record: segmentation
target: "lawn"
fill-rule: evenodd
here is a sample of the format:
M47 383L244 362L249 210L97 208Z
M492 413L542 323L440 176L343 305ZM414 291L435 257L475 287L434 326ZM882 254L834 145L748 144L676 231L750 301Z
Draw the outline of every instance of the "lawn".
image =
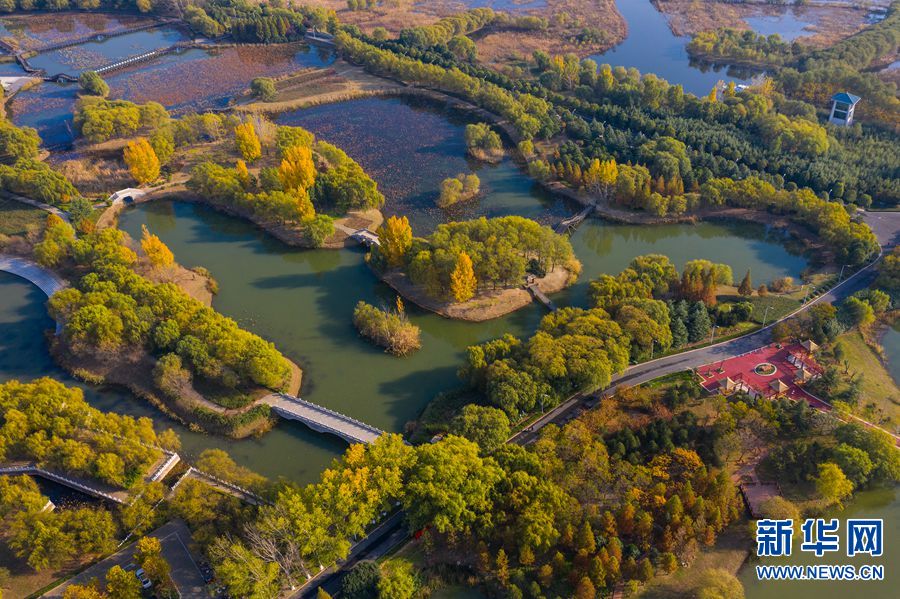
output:
M720 295L718 299L722 303L747 301L753 304L753 310L750 317L751 321L761 325L765 317L766 324L770 324L792 312L801 306L800 300L787 296L770 294L765 296L754 295L750 297L745 297L737 295ZM768 314L765 313L768 307Z
M895 426L900 420L900 391L879 357L866 343L858 331L852 331L842 335L837 339L844 349L845 355L844 359L848 362L850 373L861 373L863 378L859 408L864 409L867 404L874 403ZM844 365L839 365L842 371Z
M749 550L753 545L749 535L747 521L742 519L733 523L720 534L714 546L703 550L694 562L686 568L680 569L670 575L659 575L649 581L636 596L648 599L665 599L695 597L694 586L700 574L709 568L720 568L736 574L747 557Z
M33 229L39 229L44 221L46 220L47 214L42 210L10 199L0 198L0 234L12 236L22 235Z

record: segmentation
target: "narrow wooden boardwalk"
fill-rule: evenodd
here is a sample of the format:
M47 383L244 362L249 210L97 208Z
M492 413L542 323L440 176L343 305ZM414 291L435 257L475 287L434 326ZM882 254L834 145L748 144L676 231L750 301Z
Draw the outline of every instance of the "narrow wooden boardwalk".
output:
M575 229L579 225L594 211L595 207L592 205L588 205L578 213L561 221L553 230L558 234L563 234Z
M550 299L544 292L540 290L536 283L525 284L525 288L531 293L533 297L546 306L549 310L554 311L556 310L555 304Z
M385 432L377 428L332 410L284 393L274 393L263 398L263 402L269 405L275 414L284 418L300 421L316 431L334 434L351 443L369 443L381 436Z

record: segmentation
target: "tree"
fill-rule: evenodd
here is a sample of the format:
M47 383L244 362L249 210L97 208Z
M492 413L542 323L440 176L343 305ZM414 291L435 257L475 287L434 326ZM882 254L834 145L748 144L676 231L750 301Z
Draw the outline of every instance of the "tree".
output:
M853 491L853 484L846 476L837 464L831 462L827 462L818 465L818 475L815 480L816 491L819 495L830 504L836 503L840 504L842 500L851 495Z
M691 343L697 342L703 340L710 333L711 323L707 309L703 302L699 301L693 304L690 308L686 325L688 332L688 338Z
M287 147L283 152L283 157L278 170L279 178L285 190L301 189L308 190L316 182L316 171L311 148L304 145Z
M266 77L257 77L252 80L251 85L251 90L253 95L264 102L271 102L275 100L277 96L277 89L273 79Z
M118 599L140 599L142 592L141 585L134 573L126 571L116 564L108 570L105 578L106 582L106 591L109 596Z
M142 232L141 247L151 264L155 268L168 268L174 264L174 255L158 236L150 233L146 225L142 225Z
M491 499L492 489L503 474L493 459L480 457L477 444L461 437L450 435L438 443L422 446L418 452L418 460L411 470L408 479L406 492L403 498L404 507L413 526L419 528L431 524L440 534L468 530L481 518L490 513L493 505Z
M143 185L152 181L158 178L160 173L160 162L153 148L145 138L140 138L129 143L124 150L124 159L132 176L138 184Z
M84 92L91 95L99 96L104 98L108 95L110 90L108 84L94 71L87 70L83 72L79 77L79 85Z
M381 570L376 562L365 560L356 564L347 574L342 581L341 586L342 594L350 599L363 599L374 596L381 576Z
M510 422L505 412L499 409L487 406L481 406L474 404L467 404L451 423L450 429L452 433L466 438L477 443L482 449L484 453L491 453L506 442L510 435Z
M477 287L477 282L473 268L471 259L468 254L461 251L457 257L455 268L451 274L450 285L451 292L453 299L457 302L464 302L474 297Z
M247 121L237 125L234 130L236 148L240 154L247 162L251 163L261 157L261 144L255 128L251 121Z
M376 231L381 245L377 248L378 254L384 258L388 267L395 268L404 265L407 253L412 245L412 231L407 217L390 216Z
M751 296L753 292L753 289L751 277L751 272L749 268L747 272L741 282L738 289L738 293L743 296Z
M575 592L575 599L595 599L596 595L596 591L594 585L588 576L582 577L577 586Z
M869 303L852 296L845 300L841 305L841 310L842 318L851 326L858 326L862 327L867 326L875 321L875 314L873 308Z
M323 587L318 587L316 595L316 599L332 599L332 595L325 591Z
M725 569L712 568L704 571L700 576L695 590L698 599L744 599L744 590L739 580Z
M378 599L411 599L415 594L417 585L413 572L412 564L406 560L395 558L386 561L381 568L381 576L377 583Z

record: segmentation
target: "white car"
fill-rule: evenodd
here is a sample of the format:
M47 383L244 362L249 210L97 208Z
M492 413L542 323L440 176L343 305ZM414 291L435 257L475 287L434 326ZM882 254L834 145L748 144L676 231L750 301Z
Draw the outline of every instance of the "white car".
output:
M142 588L149 589L152 585L151 580L147 577L145 572L143 568L139 568L135 573L135 575L141 584Z

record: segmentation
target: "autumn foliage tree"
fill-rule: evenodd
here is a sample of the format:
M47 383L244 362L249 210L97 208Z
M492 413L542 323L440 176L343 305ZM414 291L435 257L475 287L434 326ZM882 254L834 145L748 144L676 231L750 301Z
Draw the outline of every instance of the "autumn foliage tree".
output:
M252 122L249 121L236 125L234 132L237 150L246 161L251 163L261 157L261 143Z
M151 264L155 268L163 268L171 266L174 262L174 258L173 254L166 245L162 242L158 236L151 234L146 225L142 225L142 233L141 246L144 252L147 256Z
M299 189L308 190L316 181L316 171L311 148L306 146L298 145L286 148L283 153L283 157L278 170L278 175L283 187L287 190Z
M145 138L140 138L129 143L124 150L124 160L129 169L130 173L137 183L142 185L150 182L158 178L160 173L160 162L153 148Z
M377 252L384 260L388 267L395 268L403 264L407 253L412 245L412 231L407 217L390 216L377 231L380 242Z
M468 254L461 251L457 258L455 267L451 275L451 293L454 299L458 302L464 302L474 297L477 287L477 282L474 271L472 261Z

